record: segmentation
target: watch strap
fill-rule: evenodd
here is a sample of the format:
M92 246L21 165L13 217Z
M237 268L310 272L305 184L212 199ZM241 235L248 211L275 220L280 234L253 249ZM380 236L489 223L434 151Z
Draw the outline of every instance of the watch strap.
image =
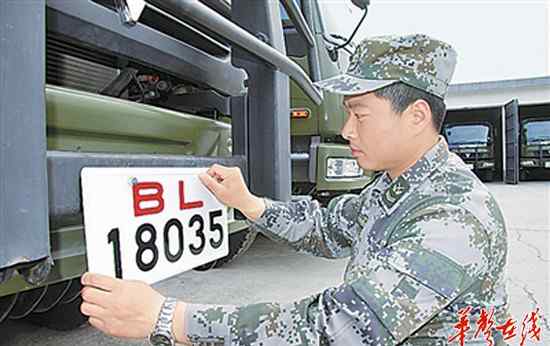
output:
M161 307L157 321L154 329L151 335L161 334L171 339L173 345L175 345L175 339L172 330L174 312L175 312L177 304L177 300L171 297L167 297L164 301Z

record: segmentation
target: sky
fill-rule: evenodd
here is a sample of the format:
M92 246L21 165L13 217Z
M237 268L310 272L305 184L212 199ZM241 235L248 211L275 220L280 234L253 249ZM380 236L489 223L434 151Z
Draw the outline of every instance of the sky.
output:
M378 0L371 0L367 17L357 34L358 38L377 35L415 33L424 33L449 43L458 51L458 61L452 83L476 82L550 76L550 0ZM322 0L324 8L337 15L331 16L329 28L338 28L344 35L349 35L363 12L351 4L351 0Z

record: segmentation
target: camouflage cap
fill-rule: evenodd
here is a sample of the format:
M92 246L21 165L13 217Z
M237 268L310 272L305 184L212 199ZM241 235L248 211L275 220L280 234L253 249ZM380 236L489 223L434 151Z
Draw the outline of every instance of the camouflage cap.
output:
M346 73L315 83L319 87L327 91L345 95L356 95L372 91L400 81L404 83L440 97L444 98L456 64L456 51L448 44L422 34L413 34L404 36L382 36L365 39L359 44L350 58L350 64Z

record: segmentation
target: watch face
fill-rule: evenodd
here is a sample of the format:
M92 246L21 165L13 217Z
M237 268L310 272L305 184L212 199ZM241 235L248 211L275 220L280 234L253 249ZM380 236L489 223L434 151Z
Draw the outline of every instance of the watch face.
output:
M174 344L172 343L170 338L165 335L161 334L153 334L155 335L151 335L150 340L151 344L155 346L174 346Z

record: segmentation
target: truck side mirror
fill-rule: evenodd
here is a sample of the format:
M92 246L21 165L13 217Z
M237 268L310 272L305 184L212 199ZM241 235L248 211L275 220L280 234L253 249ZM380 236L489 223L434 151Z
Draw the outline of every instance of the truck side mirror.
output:
M359 8L363 10L366 10L370 3L370 0L351 0L354 5Z
M329 51L328 49L328 54L330 58L333 62L337 62L339 58L339 54L338 50L334 49L330 49Z

